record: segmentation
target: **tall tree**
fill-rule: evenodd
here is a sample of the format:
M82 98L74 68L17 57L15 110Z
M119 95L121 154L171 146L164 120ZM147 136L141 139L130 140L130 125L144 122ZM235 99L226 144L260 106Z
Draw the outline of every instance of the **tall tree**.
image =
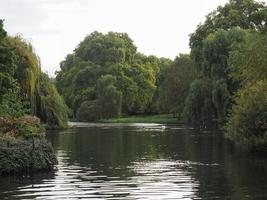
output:
M226 136L234 141L245 144L260 147L266 147L267 141L267 89L267 72L266 68L267 64L267 34L262 34L254 33L249 35L246 41L241 45L236 46L235 50L231 52L230 56L231 70L231 77L240 83L240 88L235 96L235 101L226 126Z
M203 52L202 54L203 41L210 33L214 33L219 29L229 30L235 27L238 27L243 29L247 29L264 32L266 31L266 24L267 18L266 5L262 2L257 2L253 0L231 0L223 6L219 6L216 10L207 15L204 23L198 25L196 31L190 35L190 41L191 53L198 67L200 68L202 64L203 60Z
M122 97L116 99L122 103L116 102L120 106L120 112L128 114L147 112L153 101L153 97L156 89L156 77L159 72L159 66L160 60L154 56L146 56L136 52L136 48L127 34L110 32L108 34L104 34L97 32L93 32L84 39L73 52L73 54L68 55L65 60L61 64L61 71L57 73L56 81L60 92L73 112L75 117L78 107L87 107L91 109L95 104L104 104L96 107L96 109L102 108L102 113L104 108L113 110L112 106L103 106L108 103L107 99L100 100L102 97L97 83L104 77L111 76L115 78L114 83L106 88L110 93L111 96L117 92L121 93ZM113 102L114 108L116 110L116 106ZM108 114L109 110L104 111ZM78 116L81 116L80 111Z
M238 83L232 80L229 76L230 67L228 61L229 53L232 49L232 46L237 43L242 43L246 37L246 33L239 28L251 30L249 31L266 32L266 20L267 18L266 7L264 3L260 3L253 0L230 0L229 3L219 7L207 16L205 22L199 25L194 33L191 34L190 39L191 55L196 64L200 80L209 81L211 86L211 96L207 97L212 104L213 112L205 114L210 116L203 116L204 119L215 118L218 123L222 125L225 121L228 109L231 102L231 96L234 94L238 87ZM192 121L188 117L193 115L189 110L194 111L188 106L193 104L189 101L193 99L188 97L186 109L184 113L187 113L187 121ZM197 90L196 88L191 90L192 92ZM203 118L198 120L203 121Z
M63 127L67 125L67 108L63 100L59 95L52 81L42 73L39 59L30 43L29 43L19 36L13 37L7 36L7 35L3 28L3 21L0 20L0 106L0 115L8 114L12 117L17 117L26 113L28 114L37 115L42 121L50 126L58 126Z
M221 29L211 34L203 40L203 45L202 49L203 57L203 61L201 67L198 71L199 72L198 83L202 80L208 83L210 92L210 94L205 97L199 99L198 101L202 101L202 103L196 105L202 106L205 111L205 102L209 102L211 112L204 112L202 117L196 117L200 114L193 112L195 110L190 108L190 105L194 105L194 101L198 100L191 97L198 97L193 94L188 97L184 113L188 113L185 116L187 122L193 122L190 117L197 115L193 118L200 121L194 124L200 124L204 123L204 126L210 125L210 119L213 119L215 124L221 125L225 123L227 112L231 102L231 95L233 95L237 88L236 83L229 77L230 67L228 62L229 54L233 46L241 43L245 40L246 36L246 31L245 31L238 28L227 31ZM189 91L192 92L197 93L198 89L196 88L197 86L202 87L201 84L197 84ZM199 88L199 91L202 91L202 88ZM198 110L203 108L199 107Z
M166 113L181 114L184 108L185 100L188 94L191 82L195 79L195 67L193 62L189 55L184 54L180 54L174 61L173 63L167 71L164 80L160 86L159 93L158 106L160 111Z

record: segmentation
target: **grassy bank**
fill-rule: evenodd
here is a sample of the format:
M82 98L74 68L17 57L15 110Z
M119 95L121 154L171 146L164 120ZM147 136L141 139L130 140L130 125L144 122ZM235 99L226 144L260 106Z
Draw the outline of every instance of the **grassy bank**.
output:
M137 116L132 116L119 118L113 119L102 120L99 122L112 123L154 123L171 124L176 124L179 122L178 119L173 117L173 115L169 114L165 114L163 115L155 115Z

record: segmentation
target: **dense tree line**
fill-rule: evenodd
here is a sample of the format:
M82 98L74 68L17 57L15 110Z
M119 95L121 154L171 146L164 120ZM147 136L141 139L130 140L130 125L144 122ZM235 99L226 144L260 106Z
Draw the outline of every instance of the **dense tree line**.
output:
M7 34L3 27L3 21L0 19L0 117L9 118L15 118L20 117L26 114L29 115L34 115L40 118L42 122L51 127L65 127L67 122L67 107L62 98L58 93L56 88L47 75L42 72L38 56L35 53L33 48L30 43L29 43L19 36L12 37L7 35Z
M219 128L225 128L227 137L237 141L253 145L266 144L266 112L267 108L266 89L266 59L267 9L265 4L251 0L230 0L227 4L219 7L214 11L207 15L205 21L197 27L195 32L190 35L190 45L191 51L189 55L181 54L173 61L168 59L151 56L146 56L138 52L133 42L127 34L110 32L106 34L95 32L87 36L77 47L72 54L68 55L61 63L61 69L56 76L56 82L60 92L73 112L73 117L87 121L96 121L102 118L108 118L117 117L122 115L157 113L171 113L193 126L204 128L214 127Z
M267 108L266 77L267 68L266 61L267 56L266 51L267 39L266 41L267 14L266 5L252 0L232 0L224 6L220 7L208 15L204 23L199 25L196 31L190 36L191 56L195 62L198 78L192 82L188 96L185 103L184 116L187 122L194 125L205 127L209 127L213 125L221 127L225 127L227 137L236 141L247 144L256 145L265 145L267 141L267 117L266 112Z
M117 117L122 114L135 114L155 112L156 102L158 94L157 89L157 85L161 83L164 75L162 72L167 68L172 61L164 58L160 59L154 56L146 56L137 52L137 49L127 34L110 32L106 34L95 32L86 37L78 46L73 53L68 55L65 60L60 63L61 70L57 74L56 80L57 86L60 92L73 112L73 116L85 121L94 121L105 118Z

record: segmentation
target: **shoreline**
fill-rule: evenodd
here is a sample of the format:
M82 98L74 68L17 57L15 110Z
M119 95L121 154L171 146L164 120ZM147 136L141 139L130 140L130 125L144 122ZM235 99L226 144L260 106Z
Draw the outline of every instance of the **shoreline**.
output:
M46 139L34 139L30 140L18 139L14 139L1 138L0 143L0 176L12 174L20 174L33 172L44 171L49 171L54 169L54 167L57 163L57 159L52 146Z

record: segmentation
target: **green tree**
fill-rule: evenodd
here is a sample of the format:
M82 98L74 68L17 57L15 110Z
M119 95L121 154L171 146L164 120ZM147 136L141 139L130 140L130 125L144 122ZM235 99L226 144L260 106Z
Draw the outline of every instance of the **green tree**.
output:
M19 117L26 113L27 110L25 109L26 103L21 97L21 88L14 76L17 69L17 61L18 57L15 50L10 45L8 39L7 34L3 27L3 20L0 20L0 116L9 117Z
M236 46L240 45L247 38L248 32L239 28L235 28L227 31L220 29L217 31L208 35L203 41L202 54L203 52L201 68L198 69L199 78L209 82L211 93L212 94L205 97L207 102L211 102L211 107L212 113L205 115L209 115L213 117L203 117L206 118L210 118L214 120L214 124L221 126L226 122L227 111L230 107L232 100L232 96L236 91L238 87L237 82L232 79L229 75L231 67L228 62L230 51ZM189 114L191 109L187 105L186 109L190 109L184 113L187 113L185 117L187 121L191 121L189 117L194 115L193 113ZM195 117L193 118L201 120L198 124L202 124L202 122L209 122L200 118ZM197 104L200 106L205 106L205 104ZM193 102L190 103L188 102L188 105L193 105ZM186 100L190 102L190 97ZM191 90L192 92L196 90Z
M220 29L229 30L233 28L238 27L244 29L248 29L252 30L266 32L266 24L267 18L266 5L262 2L257 2L253 0L231 0L223 6L219 6L216 10L207 15L205 22L199 25L198 26L195 32L190 35L190 41L191 53L199 69L203 62L203 52L202 54L203 40L211 33L213 33Z
M87 36L78 46L75 50L75 55L85 61L90 61L97 64L107 66L111 64L118 63L131 63L133 59L134 55L136 51L136 47L133 44L133 42L126 33L120 33L110 32L106 35L98 32L94 32Z
M191 125L196 126L203 128L210 127L213 125L213 119L215 116L215 110L214 106L212 102L212 84L210 80L197 79L192 82L190 88L189 93L186 99L184 108L183 115L187 123Z
M85 121L85 122L89 121L90 122L94 122L100 119L99 111L98 107L97 100L94 100L90 101L86 101L82 102L80 106L77 110L77 120L81 121Z
M100 113L101 118L106 119L106 118L119 117L121 113L122 95L122 94L117 88L115 85L116 83L116 79L114 76L110 75L105 75L100 78L97 82L97 102Z
M59 95L57 90L55 86L51 81L47 75L43 73L42 72L39 76L38 84L37 89L37 116L40 117L43 122L47 124L51 127L54 128L61 127L66 127L67 125L68 113L68 109L62 97Z
M17 67L16 64L16 60L17 58L14 49L11 48L8 44L7 38L7 34L3 27L3 20L0 20L0 104L1 102L1 96L7 93L8 93L9 89L12 88L15 82L14 75Z
M237 94L235 100L236 104L233 107L233 109L227 123L226 128L226 137L237 142L248 145L257 146L263 146L267 144L267 112L266 114L267 106L267 94L266 90L267 86L267 81L259 80L252 84L249 84L242 88Z
M234 141L248 145L259 147L264 147L267 143L267 89L267 72L266 68L267 64L267 34L252 33L242 45L238 45L235 50L231 52L230 56L231 70L231 77L240 83L240 88L235 96L235 102L231 111L226 127L226 136Z
M75 117L78 108L85 102L90 101L96 101L99 105L97 109L110 107L110 112L114 113L117 108L114 102L110 104L115 107L105 106L107 102L101 99L103 94L107 94L117 96L117 92L121 93L121 99L116 97L118 105L121 105L120 112L127 114L143 113L148 111L153 103L153 99L156 89L156 78L159 71L161 60L154 56L146 56L136 52L136 48L127 34L110 32L106 35L98 32L94 32L86 37L78 46L73 53L67 56L65 60L60 63L61 71L57 72L56 83L67 104L72 110ZM108 75L114 77L113 83L105 89L106 91L102 93L97 85L100 80ZM109 113L102 116L111 116ZM91 108L91 103L89 107Z
M29 43L21 37L19 36L15 36L17 37L8 37L8 43L11 48L14 49L17 58L16 61L16 65L17 67L15 73L14 72L14 77L18 82L21 87L22 91L21 96L22 94L24 99L30 102L31 110L32 114L36 114L37 110L36 105L36 88L38 80L39 74L41 72L41 68L39 59L34 50L31 44Z
M173 63L167 71L165 77L163 81L160 85L159 93L158 106L160 111L166 113L181 114L184 108L185 100L188 94L191 82L195 79L195 73L194 64L192 60L189 55L184 54L180 54L174 61Z

